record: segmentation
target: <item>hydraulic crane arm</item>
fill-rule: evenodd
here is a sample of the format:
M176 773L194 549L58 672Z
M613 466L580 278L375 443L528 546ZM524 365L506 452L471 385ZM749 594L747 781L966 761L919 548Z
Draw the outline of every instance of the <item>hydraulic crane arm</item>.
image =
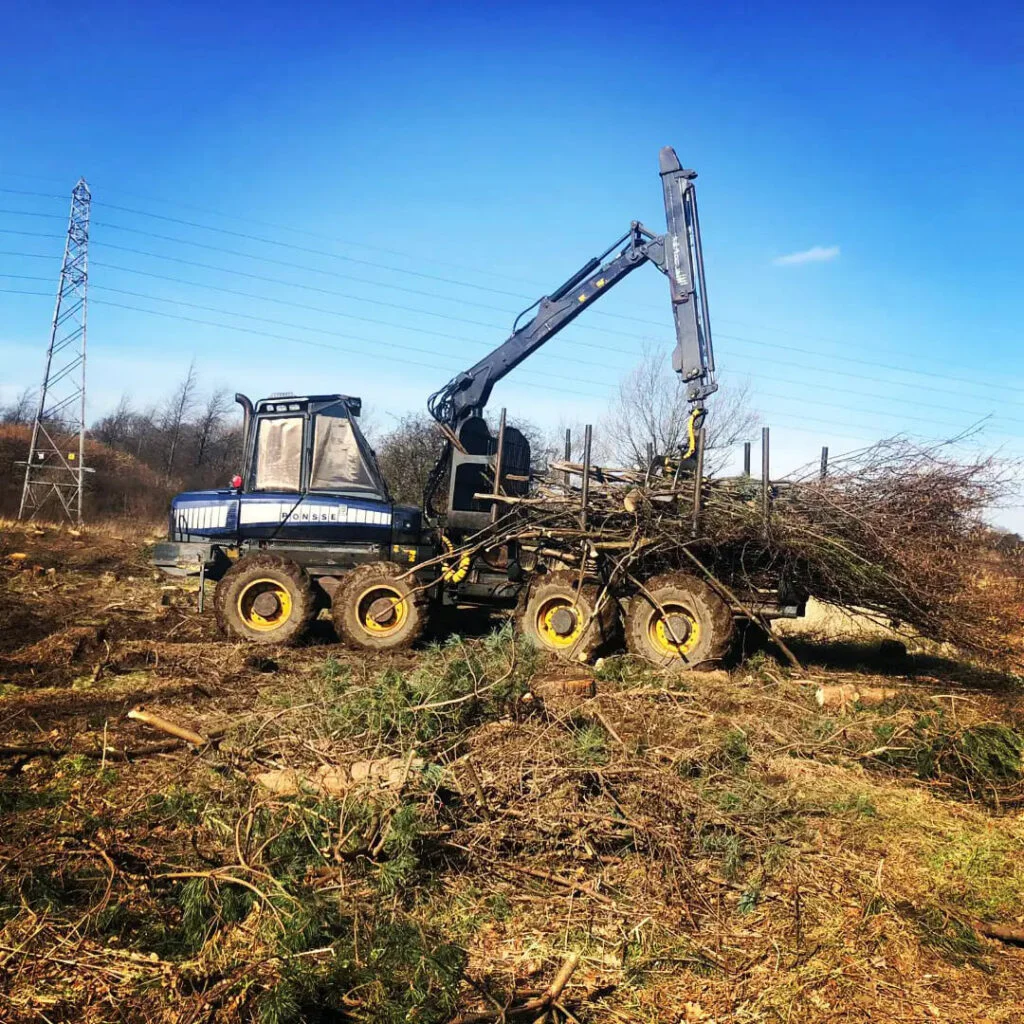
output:
M653 242L660 245L660 241L635 221L628 231L600 256L592 259L558 288L518 315L510 337L471 368L458 375L428 401L428 409L439 422L454 426L469 416L479 414L485 406L495 384L582 313L594 298L607 291L648 259L648 246ZM519 322L534 309L532 317L520 327ZM621 246L621 251L604 263L606 257Z
M704 281L702 252L693 181L696 172L682 169L672 147L663 148L659 157L668 232L657 236L637 221L600 256L592 259L558 288L519 315L508 339L467 371L460 374L429 398L428 409L437 421L457 429L469 417L481 414L495 384L582 313L585 308L638 267L649 261L668 276L676 331L673 366L687 386L687 398L694 410L703 410L703 400L717 389ZM518 324L531 310L536 310L527 324Z
M677 344L672 356L673 366L687 385L687 398L695 408L703 408L703 400L716 391L715 367L706 290L701 238L694 183L696 172L682 168L673 147L662 147L659 156L659 170L662 179L667 230L663 237L664 257L657 265L668 278L676 331Z

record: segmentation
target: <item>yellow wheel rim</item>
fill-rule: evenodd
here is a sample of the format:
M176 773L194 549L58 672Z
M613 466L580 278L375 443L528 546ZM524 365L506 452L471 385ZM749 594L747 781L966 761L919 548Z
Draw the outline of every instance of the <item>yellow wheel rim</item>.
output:
M375 636L387 636L400 631L409 616L409 604L407 598L397 589L383 584L375 584L364 591L357 600L357 619L361 627L368 633Z
M556 649L570 648L574 645L582 633L586 616L581 608L568 597L555 596L542 603L537 611L535 621L537 632L545 644ZM563 609L570 611L574 619L574 627L569 634L563 635L556 631L554 624L555 613Z
M648 620L647 631L651 645L662 656L683 658L695 649L700 639L700 624L688 609L679 603L662 603L662 611L654 609ZM676 642L666 623L666 617L680 616L685 619L689 627L689 633L682 642Z
M237 596L237 611L242 622L250 629L262 632L272 631L281 627L291 618L293 607L292 597L288 589L277 580L269 578L264 578L250 581ZM276 601L276 608L270 611L263 607L263 613L256 611L256 604L266 605L271 603L259 600L266 595L271 595Z

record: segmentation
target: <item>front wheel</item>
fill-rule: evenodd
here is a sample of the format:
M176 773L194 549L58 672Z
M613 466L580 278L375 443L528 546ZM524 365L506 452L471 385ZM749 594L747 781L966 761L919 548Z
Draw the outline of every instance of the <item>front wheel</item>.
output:
M408 569L391 562L376 562L358 566L344 576L332 599L332 618L340 638L352 645L371 650L395 650L409 647L424 633L427 620L425 595Z
M645 593L639 594L630 601L626 619L626 640L630 651L658 667L689 670L721 658L728 648L733 634L734 620L729 607L706 583L685 573L676 573L654 578L645 584Z
M296 642L304 636L316 613L316 599L312 582L306 572L293 562L280 556L268 553L257 553L242 557L217 584L214 601L216 617L221 631L234 638L262 644L288 644Z

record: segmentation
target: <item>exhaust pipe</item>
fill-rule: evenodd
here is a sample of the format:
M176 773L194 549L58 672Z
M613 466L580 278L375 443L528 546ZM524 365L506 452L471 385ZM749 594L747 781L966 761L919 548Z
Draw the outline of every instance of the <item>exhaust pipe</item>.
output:
M243 413L243 462L248 451L249 435L254 409L253 404L247 396L241 393L236 393L233 400L242 407Z

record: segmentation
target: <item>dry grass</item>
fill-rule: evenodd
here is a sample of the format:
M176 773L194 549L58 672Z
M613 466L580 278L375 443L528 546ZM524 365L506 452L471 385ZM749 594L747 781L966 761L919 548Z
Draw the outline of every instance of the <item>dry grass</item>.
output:
M981 757L976 743L990 723L1023 728L1016 680L931 653L910 656L895 678L867 645L804 644L804 677L759 654L727 671L667 679L623 657L609 658L598 671L598 695L571 706L522 699L536 660L506 631L376 660L340 648L326 629L305 648L258 652L224 643L178 598L165 605L135 541L115 533L50 531L40 536L7 527L0 543L0 769L0 1019L6 1021L447 1020L544 989L571 952L581 958L561 1003L579 1021L734 1021L1021 1020L1024 952L977 936L974 920L1021 921L1024 905L1024 830L1019 766ZM259 774L285 765L306 772L389 755L408 767L402 787L361 789L331 798L273 796L255 782ZM898 700L839 716L823 715L813 700L814 682L851 678L898 688ZM164 749L123 761L113 757L164 739L124 716L137 703L221 741L202 750ZM10 551L26 551L29 568L5 560Z

